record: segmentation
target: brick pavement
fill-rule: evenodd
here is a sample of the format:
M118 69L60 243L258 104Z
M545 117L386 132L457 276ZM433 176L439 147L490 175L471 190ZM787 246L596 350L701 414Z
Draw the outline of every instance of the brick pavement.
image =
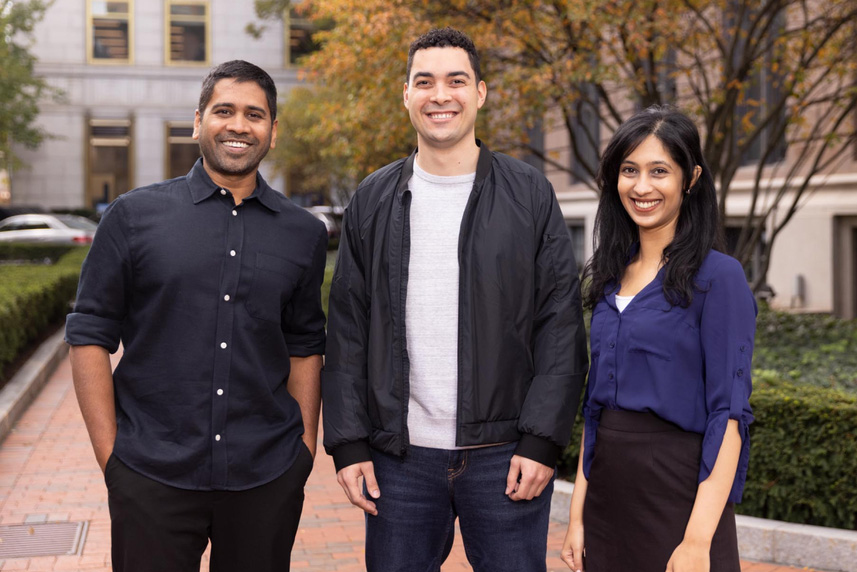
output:
M75 399L68 360L64 360L39 396L0 447L0 525L87 520L90 524L81 555L73 556L57 556L0 560L0 570L110 572L109 518L103 478L95 462ZM296 572L363 572L363 515L348 503L335 480L332 462L326 455L320 454L306 490L306 503L292 558L292 570ZM564 533L565 525L551 522L549 545L548 571L556 572L568 570L557 555ZM443 567L443 572L470 570L458 535L451 555ZM767 564L743 562L742 572L785 572L799 569ZM200 571L208 572L206 556Z

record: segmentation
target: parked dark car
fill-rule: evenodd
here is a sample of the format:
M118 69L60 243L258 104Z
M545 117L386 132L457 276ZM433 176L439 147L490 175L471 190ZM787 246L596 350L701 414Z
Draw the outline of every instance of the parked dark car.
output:
M86 218L74 215L58 215L32 213L11 216L0 221L0 242L10 242L52 244L71 244L86 245L91 243L97 227L96 223Z

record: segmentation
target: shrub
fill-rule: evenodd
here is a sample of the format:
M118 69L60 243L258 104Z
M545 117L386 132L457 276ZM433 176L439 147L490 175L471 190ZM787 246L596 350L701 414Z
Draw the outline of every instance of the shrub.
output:
M837 388L857 393L857 321L839 319L826 314L796 314L773 311L766 307L761 307L757 321L756 344L753 363L755 368L776 371L782 379L824 387Z
M737 508L740 513L766 518L841 528L854 529L857 522L857 396L844 391L791 383L779 379L777 373L757 370L751 402L757 420L751 427L751 456L749 473L743 501Z
M63 318L69 309L68 304L75 296L81 264L89 248L77 248L64 256L54 265L42 265L0 266L0 380L5 379L4 371L27 345L44 333L47 327Z
M61 257L74 248L79 248L74 246L43 244L16 243L0 242L0 261L19 261L23 262L32 261L54 263Z

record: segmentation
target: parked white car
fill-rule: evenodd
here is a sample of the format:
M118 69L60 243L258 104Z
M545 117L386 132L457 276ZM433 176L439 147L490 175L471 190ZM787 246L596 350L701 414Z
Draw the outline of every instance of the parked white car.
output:
M96 223L86 218L74 215L26 214L22 214L9 217L0 221L0 242L84 245L91 244L97 227Z

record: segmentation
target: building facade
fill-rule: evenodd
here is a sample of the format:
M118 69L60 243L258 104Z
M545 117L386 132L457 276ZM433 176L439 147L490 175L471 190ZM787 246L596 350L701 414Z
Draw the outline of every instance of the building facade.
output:
M51 136L35 151L20 149L18 153L28 166L10 175L11 203L58 209L100 209L120 194L139 186L185 174L199 155L198 144L190 137L202 79L210 67L232 59L245 59L265 69L276 82L281 97L299 81L294 63L309 37L299 18L286 18L281 22L260 22L256 19L252 1L212 0L55 0L35 30L32 51L38 58L37 72L63 93L59 99L42 103L38 123ZM257 38L244 31L249 24L264 28ZM269 180L274 187L285 191L282 179ZM271 175L270 166L263 163L262 172Z

